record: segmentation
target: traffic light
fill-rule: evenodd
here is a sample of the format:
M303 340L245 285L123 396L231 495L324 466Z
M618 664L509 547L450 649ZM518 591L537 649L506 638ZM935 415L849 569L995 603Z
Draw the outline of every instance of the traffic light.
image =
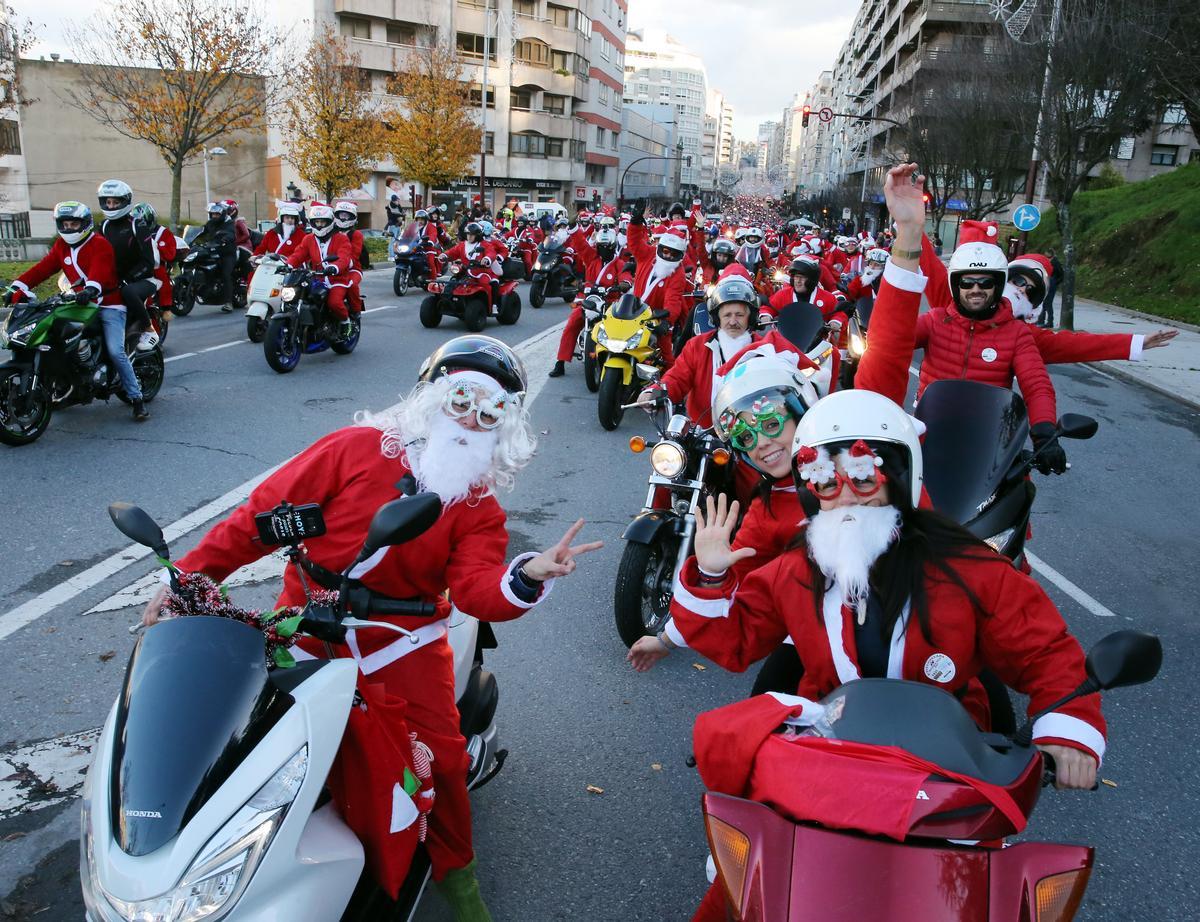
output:
M410 204L415 208L416 200L416 190L414 184L410 184L409 189Z
M928 192L924 192L922 197L924 205L928 207L931 201L931 196Z
M802 109L802 127L808 127L811 111L811 106L805 104Z

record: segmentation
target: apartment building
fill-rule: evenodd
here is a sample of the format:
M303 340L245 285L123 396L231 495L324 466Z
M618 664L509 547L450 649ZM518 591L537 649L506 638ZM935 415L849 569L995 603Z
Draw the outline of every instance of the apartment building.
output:
M627 8L625 0L308 0L308 5L287 0L287 15L314 31L327 24L346 39L372 77L372 91L385 95L388 79L431 45L454 47L484 124L483 203L495 209L509 198L559 202L570 207L615 198L619 154ZM394 176L405 189L410 184L388 161L381 161L363 187L352 191L367 226L383 224L385 183ZM422 204L467 204L479 199L481 158L476 157L468 174L440 189L416 189ZM288 183L304 186L282 155L283 138L275 136L270 180L281 196ZM401 108L404 102L396 96L387 101ZM487 84L483 87L486 56Z
M7 20L9 9L6 4L0 6L0 240L30 236L30 206L26 165L21 140L20 110L16 87L18 36Z
M1139 181L1167 172L1183 164L1200 160L1200 143L1181 105L1172 105L1163 110L1154 126L1142 135L1123 138L1115 147L1108 163L1128 181ZM1101 168L1097 168L1092 175L1098 175Z
M691 162L684 162L679 171L681 184L700 190L702 180L702 153L708 82L702 59L662 30L629 31L624 78L624 105L662 103L674 107L676 143L683 142L683 156L691 158Z

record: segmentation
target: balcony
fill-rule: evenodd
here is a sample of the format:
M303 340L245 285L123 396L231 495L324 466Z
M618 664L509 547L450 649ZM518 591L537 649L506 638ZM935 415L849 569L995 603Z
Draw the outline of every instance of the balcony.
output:
M939 0L927 0L925 7L926 14L925 18L927 22L987 23L992 22L989 12L988 0Z
M424 0L333 0L334 12L370 17L385 20L401 20L417 23L431 23L430 4ZM448 24L450 18L442 16Z
M566 115L558 115L542 111L511 109L509 119L509 130L513 133L535 131L546 136L567 139L571 139L573 134L573 117Z
M348 39L351 52L360 56L362 68L391 74L406 70L414 58L426 51L427 46L415 45L395 45L380 41L357 38Z

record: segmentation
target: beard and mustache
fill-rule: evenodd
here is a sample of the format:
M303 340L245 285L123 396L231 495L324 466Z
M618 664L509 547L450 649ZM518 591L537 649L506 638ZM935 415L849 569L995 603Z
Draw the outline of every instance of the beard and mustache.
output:
M901 525L900 511L892 506L873 506L854 505L818 512L807 525L807 542L810 555L823 574L840 588L847 604L865 600L869 592L870 571L874 564L899 536Z
M427 438L420 448L410 447L407 452L410 465L416 478L424 490L438 494L446 506L468 498L474 491L489 484L499 435L497 430L477 431L466 429L455 420L439 412L431 421Z

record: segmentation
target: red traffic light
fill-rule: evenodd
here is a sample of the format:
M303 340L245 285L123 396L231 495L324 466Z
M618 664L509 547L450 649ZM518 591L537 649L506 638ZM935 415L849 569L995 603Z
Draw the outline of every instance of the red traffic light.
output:
M804 105L802 108L802 127L807 127L809 123L809 119L811 114L811 105Z
M927 192L922 195L924 204L928 204L931 200L931 195Z

